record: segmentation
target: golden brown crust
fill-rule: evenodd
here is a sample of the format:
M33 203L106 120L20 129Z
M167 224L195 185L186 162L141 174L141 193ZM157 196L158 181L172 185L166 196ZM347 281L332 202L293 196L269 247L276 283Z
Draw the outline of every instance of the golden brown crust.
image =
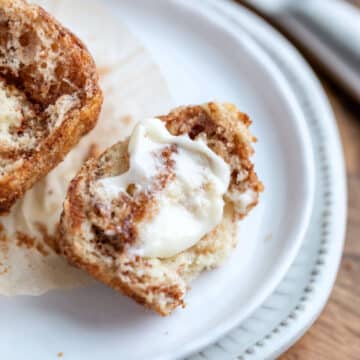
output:
M58 164L75 145L79 142L80 138L93 128L100 112L102 101L102 96L100 92L91 101L76 114L73 115L49 136L32 155L24 160L22 166L17 169L6 176L0 178L0 214L7 212L15 202L19 198L40 179Z
M233 203L225 197L226 203L222 222L212 231L201 239L191 248L171 258L166 259L144 258L130 254L125 246L109 247L112 243L92 230L94 224L92 214L96 211L90 189L90 184L100 178L121 174L128 169L127 142L115 144L96 159L92 159L85 164L72 182L65 200L60 224L61 234L59 245L62 252L72 264L85 270L97 279L162 315L168 315L178 306L185 306L184 297L190 281L202 272L219 266L234 248L236 244L237 219L247 214L258 201L257 196L239 217ZM232 105L226 104L210 103L199 106L192 106L175 109L169 115L159 117L165 122L168 129L173 135L188 134L192 139L202 135L210 148L225 160L233 171L237 170L242 172L242 176L232 176L229 188L240 192L250 188L258 195L263 188L255 173L249 158L253 152L252 145L254 139L248 131L250 120L246 115L241 113ZM118 240L121 244L122 239L120 235Z
M78 106L73 106L66 113L62 122L51 127L38 142L37 146L22 156L18 153L15 159L18 163L16 167L5 170L0 178L0 214L8 211L17 199L23 196L23 194L60 162L71 149L79 142L80 138L93 128L96 123L102 104L102 94L98 84L98 77L94 62L86 48L76 36L66 29L44 10L37 6L28 4L22 0L0 0L0 32L1 36L0 45L6 46L6 41L16 42L23 45L25 49L18 53L0 53L0 76L4 77L9 86L15 86L22 91L30 102L40 109L42 118L50 121L44 114L48 111L48 117L52 115L51 106L55 105L56 101L65 95L75 96ZM37 28L49 38L49 44L41 43L38 48L44 49L39 52L42 63L26 57L25 50L31 50L31 42ZM50 80L46 78L46 74L41 65L46 64L50 70L53 62L56 67L54 72L49 71ZM14 23L23 31L22 35L11 33L12 29L8 23ZM56 50L59 54L55 60L50 58L49 52ZM17 67L11 66L16 60L22 63ZM3 154L0 152L0 161ZM36 37L37 42L41 41Z

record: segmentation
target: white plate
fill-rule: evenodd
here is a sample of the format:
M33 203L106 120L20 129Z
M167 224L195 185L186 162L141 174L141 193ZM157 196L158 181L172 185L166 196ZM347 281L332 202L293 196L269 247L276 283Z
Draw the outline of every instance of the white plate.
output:
M232 22L213 11L207 1L198 7L189 1L175 1L159 0L155 3L144 0L124 0L120 3L111 0L113 14L122 18L142 39L162 68L177 103L195 103L212 99L232 101L255 120L253 131L260 140L257 148L256 165L267 189L261 200L261 204L242 225L240 243L236 252L223 268L204 275L195 283L187 298L188 308L166 319L159 318L102 286L68 292L54 292L38 298L1 299L2 315L0 354L11 359L21 359L30 353L40 359L50 359L61 350L68 359L167 359L183 356L209 343L242 321L265 300L282 278L295 256L306 231L311 210L313 195L313 155L306 120L292 89L281 72L248 34L245 29L235 28ZM209 349L209 354L215 354L214 349ZM242 17L249 17L244 11Z
M331 108L318 80L307 64L295 49L278 33L261 19L231 1L206 0L202 4L207 10L210 16L215 16L232 26L234 31L246 31L271 57L286 78L301 107L311 134L311 139L315 157L315 200L307 233L300 250L294 262L284 278L273 293L251 316L214 344L188 359L194 360L207 359L225 360L226 359L253 360L273 359L292 345L313 323L325 305L334 284L342 253L345 232L347 196L344 160L338 130Z

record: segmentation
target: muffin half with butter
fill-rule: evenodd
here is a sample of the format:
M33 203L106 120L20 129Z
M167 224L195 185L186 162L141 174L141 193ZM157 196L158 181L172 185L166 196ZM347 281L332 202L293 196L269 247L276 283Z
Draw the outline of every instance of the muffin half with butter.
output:
M248 130L251 121L232 104L207 103L203 105L177 108L168 115L141 121L135 128L130 138L111 147L98 158L89 160L71 183L64 205L61 221L61 233L60 248L71 263L87 271L97 279L162 315L169 315L176 307L185 305L184 300L190 282L202 272L220 266L237 244L237 221L245 216L258 202L259 193L263 189L249 157L253 154L252 144L255 140Z

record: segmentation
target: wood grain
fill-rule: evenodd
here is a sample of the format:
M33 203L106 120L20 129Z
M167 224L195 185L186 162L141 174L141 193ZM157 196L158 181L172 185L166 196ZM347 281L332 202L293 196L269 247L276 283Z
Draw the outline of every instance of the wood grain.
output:
M322 68L305 48L275 23L271 21L252 8L255 12L276 27L293 43L309 62L320 78L334 111L342 139L346 161L348 180L348 214L347 231L344 252L337 280L329 301L322 314L305 336L282 356L278 360L360 360L360 104L355 102L347 95L342 90ZM360 7L360 0L347 0L353 4ZM248 7L242 0L236 1Z

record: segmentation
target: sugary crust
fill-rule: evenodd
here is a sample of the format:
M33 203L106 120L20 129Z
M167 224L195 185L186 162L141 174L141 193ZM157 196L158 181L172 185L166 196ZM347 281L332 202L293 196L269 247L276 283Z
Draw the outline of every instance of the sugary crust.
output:
M100 92L81 109L69 115L68 120L64 121L60 127L47 137L30 157L23 160L21 165L14 171L0 178L0 213L6 213L19 198L40 179L56 166L79 141L81 137L90 131L96 123L101 108L102 100L102 96Z
M52 123L34 148L22 156L18 151L13 159L6 160L11 164L8 169L0 152L0 174L0 213L6 213L15 202L19 198L37 181L44 176L61 161L70 150L77 144L81 137L95 126L102 104L102 94L98 84L98 77L94 62L83 43L73 34L59 23L43 9L34 5L30 5L22 0L0 0L0 74L10 86L16 86L38 110L42 119ZM58 100L69 95L75 102L64 112L61 123L57 123L57 115L55 107ZM36 51L32 43L36 37ZM22 46L21 50L16 48L16 45ZM30 51L35 52L29 56Z
M108 244L96 236L92 230L91 216L93 203L89 190L92 183L99 178L120 174L128 170L127 141L115 145L107 150L97 159L91 159L82 168L71 184L64 205L60 227L61 231L60 246L62 252L72 264L87 271L94 277L145 306L163 315L168 315L178 306L185 306L184 297L191 281L203 271L214 268L222 264L236 245L236 238L237 219L246 215L257 202L258 197L248 206L245 213L238 214L233 203L225 197L224 216L220 224L191 248L171 258L163 259L138 257L123 249L119 251L102 251ZM188 134L193 138L201 135L211 149L224 158L233 171L243 171L244 175L239 182L237 176L232 176L230 187L237 191L244 191L250 187L258 194L263 188L255 173L249 157L253 152L251 144L255 140L248 131L250 120L246 115L241 113L232 105L226 104L210 103L199 106L189 106L176 109L168 115L159 117L165 122L168 129L173 135Z

